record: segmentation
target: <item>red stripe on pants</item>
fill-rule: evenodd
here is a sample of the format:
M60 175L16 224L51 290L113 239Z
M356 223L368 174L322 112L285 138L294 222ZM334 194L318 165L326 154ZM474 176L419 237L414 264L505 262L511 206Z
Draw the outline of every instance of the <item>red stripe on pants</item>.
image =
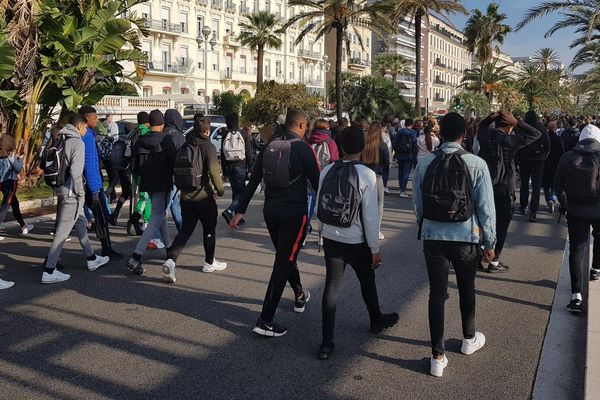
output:
M303 235L307 220L307 216L303 214L302 224L296 240L293 246L289 261L292 262L294 261L297 254L299 250L300 245L300 241L302 240Z

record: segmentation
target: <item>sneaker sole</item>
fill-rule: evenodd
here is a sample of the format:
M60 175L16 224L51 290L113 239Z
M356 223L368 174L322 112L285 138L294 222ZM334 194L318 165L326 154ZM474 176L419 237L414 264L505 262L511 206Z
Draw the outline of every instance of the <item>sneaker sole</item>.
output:
M297 313L303 313L305 310L305 306L301 308L294 307L293 311Z
M287 330L282 333L278 333L268 330L262 329L258 327L253 327L253 332L259 335L267 337L279 337L284 336L287 332Z
M44 284L50 284L64 282L70 279L71 278L66 278L68 279L61 279L45 280L41 280L41 283Z
M176 280L175 276L172 276L169 267L163 265L162 270L164 275L164 279L168 282L172 283L176 283Z
M461 347L461 353L465 355L471 355L485 346L485 337L481 346L471 351L472 350L465 351L465 346L464 342L463 345Z
M91 268L88 265L88 271L94 271L103 266L107 264L111 260L109 259L104 262L98 265Z
M583 310L581 309L575 309L568 307L567 308L569 312L577 314L582 313Z
M228 267L226 266L223 268L218 268L214 267L208 268L202 268L202 272L207 273L209 273L221 271L225 270Z

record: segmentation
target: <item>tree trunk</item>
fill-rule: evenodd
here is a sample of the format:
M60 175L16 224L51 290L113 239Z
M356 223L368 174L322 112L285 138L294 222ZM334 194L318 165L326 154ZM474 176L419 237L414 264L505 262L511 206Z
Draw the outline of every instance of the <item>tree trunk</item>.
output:
M415 89L415 110L417 115L420 116L421 114L421 98L420 100L421 92L421 43L422 19L423 15L420 11L415 14L415 44L416 48L415 52L416 58L415 66L416 70Z
M259 90L261 85L262 85L264 78L264 46L258 46L257 51L257 93Z
M338 123L342 118L342 111L343 113L342 104L342 56L343 48L342 48L344 33L342 27L338 27L336 31L336 49L335 72L336 100L336 110Z
M392 76L393 83L394 87L397 86L397 79L398 73L393 73Z

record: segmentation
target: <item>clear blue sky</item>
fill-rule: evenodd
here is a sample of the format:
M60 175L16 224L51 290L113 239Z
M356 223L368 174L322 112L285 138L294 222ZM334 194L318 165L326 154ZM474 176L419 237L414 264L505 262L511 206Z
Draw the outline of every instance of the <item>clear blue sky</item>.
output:
M512 56L527 56L532 55L536 50L545 47L555 48L561 57L561 61L568 67L575 53L574 50L569 49L569 44L573 37L572 31L564 30L559 31L548 39L543 38L545 33L560 17L558 13L539 19L525 27L522 31L512 32L508 35L502 50ZM500 4L500 11L507 15L506 23L512 26L516 25L522 18L528 9L543 2L543 0L495 0L496 3ZM490 0L463 0L463 3L468 10L479 8L485 13ZM451 21L455 24L458 29L463 29L468 16L459 15L451 17Z

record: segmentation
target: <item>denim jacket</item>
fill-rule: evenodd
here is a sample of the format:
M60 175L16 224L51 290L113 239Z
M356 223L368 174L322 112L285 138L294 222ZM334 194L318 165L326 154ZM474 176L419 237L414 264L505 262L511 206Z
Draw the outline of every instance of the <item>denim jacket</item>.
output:
M413 201L414 209L418 222L422 221L421 232L421 239L426 240L451 241L469 243L483 243L486 249L493 249L496 244L496 218L492 182L486 162L475 155L467 154L462 156L471 173L473 184L474 215L467 221L460 223L452 223L427 220L423 218L421 185L428 167L435 157L433 153L418 161L413 182ZM444 143L440 148L447 153L451 153L462 148L458 143Z

